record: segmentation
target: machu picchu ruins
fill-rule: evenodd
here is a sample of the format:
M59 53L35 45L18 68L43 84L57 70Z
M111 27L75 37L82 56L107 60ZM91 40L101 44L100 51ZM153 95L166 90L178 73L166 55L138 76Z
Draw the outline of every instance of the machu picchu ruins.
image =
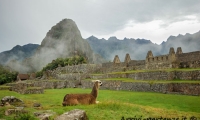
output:
M154 56L151 50L147 52L146 59L144 60L131 60L131 58L129 54L127 53L125 56L124 62L121 62L121 61L118 56L118 55L115 56L113 62L104 63L103 62L102 67L112 67L125 68L129 70L154 70L161 69L180 68L199 68L200 66L200 51L196 51L187 53L183 53L181 47L178 47L176 53L173 47L172 46L169 50L169 54L164 55Z
M109 62L100 64L76 64L71 66L69 65L63 67L59 66L53 70L48 70L43 72L43 77L39 79L34 79L24 80L20 82L15 84L6 84L9 86L11 85L11 90L24 94L43 93L43 89L74 88L79 87L86 88L90 88L92 84L91 84L89 80L98 79L104 82L104 86L100 89L124 90L135 91L146 91L166 93L171 93L191 95L200 95L200 84L194 81L200 80L200 70L189 70L191 69L195 69L200 67L200 51L191 52L187 53L183 53L181 47L178 47L176 53L173 48L169 48L169 54L164 55L154 56L153 55L152 51L148 51L145 60L132 60L129 54L127 53L123 62L122 63L117 54L114 58L113 62ZM177 83L169 82L174 80L191 81L191 83ZM189 71L182 71L181 68L187 68ZM124 79L128 79L129 82L124 82L123 78ZM20 74L18 75L20 78ZM106 80L111 79L113 80ZM26 75L21 75L22 76Z

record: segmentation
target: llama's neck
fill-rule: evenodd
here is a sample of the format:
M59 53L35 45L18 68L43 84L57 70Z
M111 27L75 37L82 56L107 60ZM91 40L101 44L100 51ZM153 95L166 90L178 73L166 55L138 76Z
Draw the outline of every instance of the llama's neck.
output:
M97 98L98 92L98 86L97 88L95 84L94 84L91 94L96 98Z

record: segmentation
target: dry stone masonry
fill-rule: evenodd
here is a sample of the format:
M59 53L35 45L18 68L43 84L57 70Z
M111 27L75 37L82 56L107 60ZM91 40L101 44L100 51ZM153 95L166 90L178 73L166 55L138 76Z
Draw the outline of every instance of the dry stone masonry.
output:
M85 79L101 79L104 83L101 89L119 90L138 91L148 91L152 92L169 93L181 94L190 95L200 95L200 82L198 83L200 79L200 70L183 71L179 70L168 71L163 69L187 67L192 68L200 67L198 60L200 60L200 51L188 53L183 53L179 46L175 54L174 48L170 48L169 53L170 54L158 56L153 56L152 51L148 51L147 55L145 60L131 60L129 54L126 54L124 62L121 62L117 54L112 62L100 64L80 64L71 66L59 67L53 70L44 72L42 79L30 80L23 81L13 84L7 84L11 87L10 89L19 93L24 94L28 94L43 93L43 89L51 89L74 88L78 87L85 88L92 88L92 82ZM195 81L197 82L185 83L187 82L179 83L163 82L161 83L153 82L157 80L162 81L180 80L183 81ZM103 81L103 79L111 79L119 78L132 79L133 81L125 82L118 80L107 80ZM144 70L141 72L136 70ZM130 72L131 69L134 72ZM133 80L138 80L136 82Z
M124 62L121 62L118 56L119 55L116 55L113 61L114 62L103 63L102 66L103 67L107 68L108 70L112 68L112 70L115 70L115 67L118 66L118 68L125 68L128 70L151 70L160 69L179 68L199 68L200 66L200 51L191 52L187 53L183 53L181 47L178 47L176 53L173 47L171 47L169 51L169 54L164 55L156 56L153 55L152 51L148 51L147 55L145 60L131 60L129 54L126 54Z

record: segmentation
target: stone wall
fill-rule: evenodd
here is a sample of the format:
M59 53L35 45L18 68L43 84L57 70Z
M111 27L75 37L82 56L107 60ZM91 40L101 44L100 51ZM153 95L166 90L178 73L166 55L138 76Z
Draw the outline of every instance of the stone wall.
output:
M110 62L106 63L102 63L102 67L109 67L113 66L113 62Z
M196 52L185 53L177 54L176 56L179 63L179 67L182 68L199 68L200 66L200 51L194 51Z
M200 83L164 83L144 82L124 82L117 80L108 81L106 80L101 80L103 84L100 88L100 89L115 90L121 90L134 91L151 92L170 93L175 94L194 95L200 95ZM43 93L43 89L53 89L70 88L74 88L76 84L75 81L69 80L56 80L52 81L46 80L31 80L33 81L29 81L25 84L26 83L21 84L17 84L12 86L12 90L22 94L39 94ZM94 83L88 80L82 80L80 85L76 86L76 87L83 88L87 88L92 89ZM31 87L27 87L28 85L31 85ZM19 88L16 90L17 87L21 87ZM24 89L26 87L28 88Z
M125 69L130 70L142 70L146 69L145 62L145 60L132 60L127 64L127 68Z
M180 62L194 61L199 61L200 59L200 51L195 51L193 52L185 53L177 54L176 56Z
M101 72L102 66L101 64L78 64L80 65L67 66L63 67L59 67L53 70L49 70L43 73L43 75L42 79L46 79L53 78L63 80L75 80L86 79L90 73L99 72L97 73Z
M173 71L169 72L163 71L159 71L143 72L127 73L121 73L105 74L95 75L91 75L89 76L93 79L98 79L115 78L130 78L136 80L200 80L200 70L196 70L194 71Z
M103 67L110 70L108 70L108 71L112 70L108 68L113 67L126 67L127 70L141 70L148 69L152 70L156 69L160 69L179 68L199 68L200 66L200 51L191 52L187 53L183 53L181 47L178 47L176 53L175 52L173 47L171 47L169 51L169 54L164 55L154 56L153 55L152 51L148 51L147 55L145 60L131 60L129 54L126 54L124 62L120 62L119 58L115 56L113 62L105 63L102 64ZM115 61L118 60L117 62Z
M57 89L66 88L66 87L68 84L66 80L38 80L34 81L29 81L36 87L42 87L44 89Z
M11 88L9 89L16 92L17 92L21 94L42 94L44 92L42 87L37 87L33 85L35 84L24 82L17 82L19 83L12 84Z
M154 83L148 82L150 83L144 82L131 82L113 81L102 81L103 85L99 88L101 89L114 90L120 90L133 91L150 92L168 93L173 94L193 95L200 95L200 83L165 83ZM92 88L93 84L92 82L88 81L83 81L82 86L80 87L88 88Z

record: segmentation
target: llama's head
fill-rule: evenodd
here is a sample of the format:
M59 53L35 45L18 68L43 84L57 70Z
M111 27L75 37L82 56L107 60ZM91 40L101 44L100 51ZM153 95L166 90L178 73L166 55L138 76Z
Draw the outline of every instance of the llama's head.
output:
M91 82L94 82L96 86L97 84L98 88L100 86L102 86L102 82L99 80L94 80Z

